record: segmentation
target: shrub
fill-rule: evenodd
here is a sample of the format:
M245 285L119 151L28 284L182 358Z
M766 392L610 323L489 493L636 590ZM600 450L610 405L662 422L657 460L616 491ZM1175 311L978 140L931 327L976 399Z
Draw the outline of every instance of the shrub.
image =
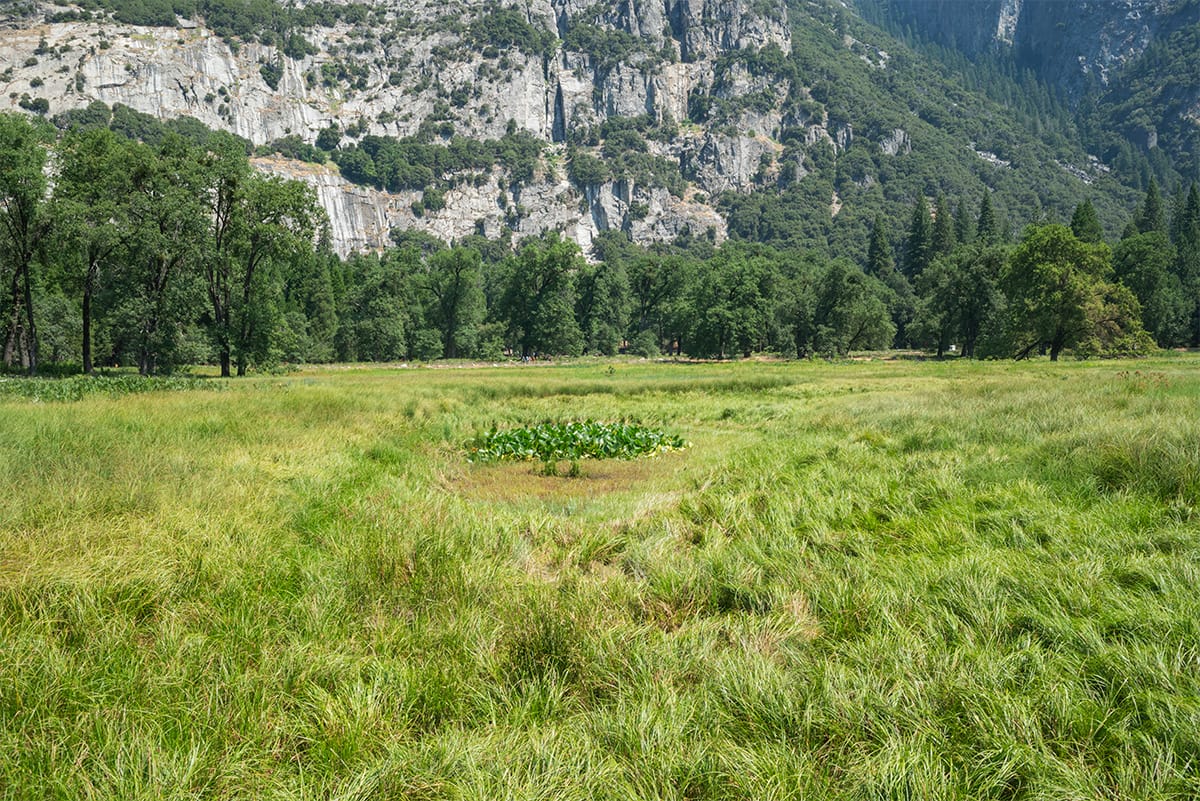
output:
M637 334L631 343L629 349L631 354L647 358L654 358L661 354L658 337L653 331L645 330Z
M282 76L282 69L279 65L268 63L260 66L260 74L266 84L273 90L277 90Z

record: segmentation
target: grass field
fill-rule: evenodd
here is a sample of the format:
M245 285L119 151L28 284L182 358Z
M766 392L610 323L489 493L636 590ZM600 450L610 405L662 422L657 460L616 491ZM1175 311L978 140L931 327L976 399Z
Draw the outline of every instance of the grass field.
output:
M328 370L139 394L77 393L62 403L0 392L0 798L491 799L1197 799L1200 785L1200 357L1148 361L1095 363L611 364L459 370ZM635 421L683 436L689 448L634 461L582 461L583 477L548 476L531 463L468 464L462 445L487 427L581 419Z

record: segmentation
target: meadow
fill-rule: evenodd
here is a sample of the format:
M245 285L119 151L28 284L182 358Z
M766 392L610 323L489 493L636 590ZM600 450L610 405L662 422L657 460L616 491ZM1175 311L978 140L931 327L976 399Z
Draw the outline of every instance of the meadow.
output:
M1200 358L1191 354L1132 362L591 363L487 369L328 368L228 382L191 379L140 392L0 392L0 799L1196 799L1200 791ZM630 461L582 460L572 476L526 462L470 463L465 444L488 429L582 420L637 422L685 439L688 447Z

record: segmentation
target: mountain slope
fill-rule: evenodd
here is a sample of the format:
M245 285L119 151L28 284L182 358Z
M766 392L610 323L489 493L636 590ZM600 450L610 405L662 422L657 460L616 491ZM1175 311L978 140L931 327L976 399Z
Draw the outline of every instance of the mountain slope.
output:
M1125 169L1143 182L1150 169L1165 183L1194 180L1200 175L1196 154L1200 147L1200 83L1195 54L1200 43L1200 0L930 0L859 0L858 6L871 19L922 42L935 44L976 64L985 63L1026 78L1023 86L1030 87L1029 77L1056 92L1069 104L1085 135L1087 146L1108 160L1130 162Z
M421 229L448 240L471 234L522 237L557 228L586 248L601 231L619 229L643 244L707 231L861 257L870 221L880 214L899 222L918 196L944 194L973 207L987 191L1014 225L1045 216L1064 218L1081 198L1092 197L1109 232L1121 228L1136 195L1113 179L1103 161L1085 150L1072 124L1059 121L1044 128L965 84L952 70L912 49L833 0L640 0L594 5L574 0L418 2L310 6L289 10L261 1L238 6L219 0L163 7L109 0L103 11L9 5L0 52L0 79L12 105L46 113L64 125L79 121L90 103L121 104L162 119L183 116L236 132L260 148L259 168L305 179L317 187L339 252L383 246L394 229Z

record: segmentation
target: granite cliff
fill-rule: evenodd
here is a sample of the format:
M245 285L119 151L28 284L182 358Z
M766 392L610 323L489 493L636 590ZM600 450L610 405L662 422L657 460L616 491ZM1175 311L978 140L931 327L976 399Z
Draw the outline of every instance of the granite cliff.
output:
M1158 35L1178 25L1177 13L1197 10L1195 5L1177 0L860 0L860 5L880 10L913 32L975 57L990 50L1010 50L1021 67L1032 69L1051 82L1077 93L1093 78L1105 85L1122 66L1140 56Z
M792 40L784 0L632 0L599 6L577 0L542 0L502 5L480 0L408 1L373 4L332 23L303 29L303 52L286 55L282 46L219 36L201 20L178 19L174 28L125 25L111 18L77 19L70 6L40 6L4 16L0 52L0 86L13 109L44 100L50 116L91 103L121 104L161 119L187 116L263 145L290 136L312 144L322 130L334 126L351 136L410 137L433 127L440 137L496 138L516 129L547 143L534 176L517 184L499 170L454 187L437 213L417 215L411 209L420 192L383 192L349 183L334 168L262 158L261 167L312 182L330 216L335 247L341 252L382 246L393 228L420 227L446 239L507 226L519 237L557 227L586 247L599 231L620 227L642 242L671 238L685 229L723 239L726 224L706 201L723 190L750 191L779 153L785 101L804 92L747 68L746 58L765 52L788 54ZM650 157L667 160L685 181L672 188L622 175L592 186L570 181L564 168L568 147L598 148L602 125L616 118L639 118L672 133L647 142ZM714 97L722 108L704 123L687 124L697 97ZM516 27L538 44L487 38L499 19L501 31ZM819 116L807 121L811 140L835 141Z

